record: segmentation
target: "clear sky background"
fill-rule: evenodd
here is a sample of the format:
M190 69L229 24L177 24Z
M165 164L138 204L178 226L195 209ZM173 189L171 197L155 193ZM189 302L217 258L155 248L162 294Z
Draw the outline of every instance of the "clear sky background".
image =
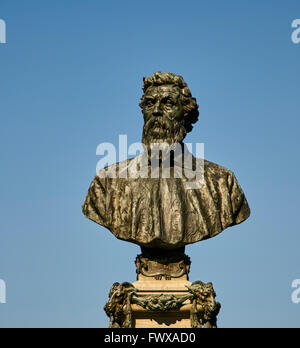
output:
M243 188L252 211L251 217L244 223L226 230L217 237L187 247L186 252L192 259L191 280L212 281L222 307L219 317L219 327L300 327L300 306L291 301L292 281L300 277L299 185L300 45L291 43L292 21L300 16L300 2L291 0L164 1L38 0L1 0L0 17L7 23L7 44L0 44L0 141L1 165L0 200L0 276L7 284L7 304L0 304L0 327L107 327L108 321L103 309L113 282L136 281L134 259L139 252L139 246L117 240L110 232L85 218L81 212L81 206L100 157L96 155L96 146L102 142L118 143L118 134L127 134L129 143L140 141L143 122L138 103L142 93L142 78L158 70L182 74L199 104L200 119L185 141L205 143L205 158L232 170Z

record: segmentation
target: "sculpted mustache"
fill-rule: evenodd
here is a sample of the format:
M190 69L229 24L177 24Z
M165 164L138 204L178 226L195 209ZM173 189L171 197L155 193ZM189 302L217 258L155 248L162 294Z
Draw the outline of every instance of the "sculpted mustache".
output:
M156 126L164 130L171 130L169 129L173 127L172 126L168 120L163 119L157 120L159 119L151 119L145 124L144 128L145 130L149 130L150 128L154 128Z

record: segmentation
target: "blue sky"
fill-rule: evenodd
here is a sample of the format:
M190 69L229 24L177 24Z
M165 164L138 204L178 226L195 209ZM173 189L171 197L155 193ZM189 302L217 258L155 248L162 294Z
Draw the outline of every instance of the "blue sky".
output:
M248 199L252 214L246 222L225 231L217 237L187 247L186 252L192 259L191 280L212 281L222 307L219 317L219 327L298 327L300 322L300 306L291 302L292 280L300 278L299 236L299 109L300 44L292 44L292 20L300 17L300 1L221 1L116 1L76 0L28 1L2 0L0 6L0 18L7 22L7 44L0 44L1 161L0 230L0 276L7 284L7 304L0 304L0 327L107 327L108 321L102 308L107 300L109 288L116 281L135 281L134 259L139 251L138 246L117 240L109 231L86 219L81 212L81 206L97 165L96 146L103 142L117 143L119 134L127 134L129 143L140 141L143 122L138 103L142 93L142 78L158 70L176 73L183 76L199 104L200 119L185 141L205 143L205 158L233 170Z

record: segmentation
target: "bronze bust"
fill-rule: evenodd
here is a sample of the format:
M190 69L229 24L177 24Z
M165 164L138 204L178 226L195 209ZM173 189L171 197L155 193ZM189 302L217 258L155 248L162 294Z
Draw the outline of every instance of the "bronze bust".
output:
M192 130L194 124L198 119L198 106L187 85L181 76L169 73L156 72L150 77L144 78L143 95L140 104L144 118L144 124L142 141L146 149L151 149L151 144L155 143L180 144L182 151L189 160L190 168L186 166L181 178L174 174L183 167L182 157L172 151L169 167L171 174L168 178L160 175L152 177L133 176L129 178L125 176L111 177L107 174L111 168L104 168L97 174L92 182L83 205L83 212L85 216L108 229L119 239L138 244L143 248L165 249L175 249L182 248L186 245L216 236L226 228L240 223L249 217L250 211L246 198L233 172L217 164L203 160L204 169L202 184L197 188L189 189L186 184L191 181L187 172L195 170L197 159L187 151L183 142L186 134ZM150 155L146 152L136 157L112 166L120 174L124 169L134 171L138 168L147 172L151 166ZM158 171L161 172L162 159L160 155L158 163Z

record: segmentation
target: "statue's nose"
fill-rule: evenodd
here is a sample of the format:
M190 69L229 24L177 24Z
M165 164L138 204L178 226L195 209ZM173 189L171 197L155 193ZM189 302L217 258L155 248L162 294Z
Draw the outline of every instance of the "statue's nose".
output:
M153 115L156 116L162 116L161 105L160 107L160 102L157 102L155 105L153 112Z

